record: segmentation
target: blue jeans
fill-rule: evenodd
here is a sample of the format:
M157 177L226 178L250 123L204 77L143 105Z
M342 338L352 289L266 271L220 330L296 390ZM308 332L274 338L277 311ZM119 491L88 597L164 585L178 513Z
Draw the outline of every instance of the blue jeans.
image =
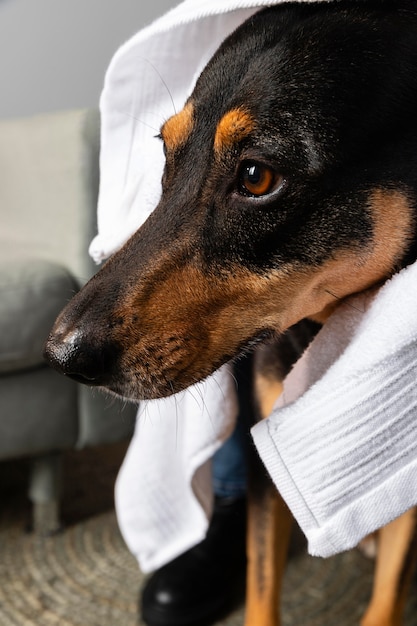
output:
M212 461L213 488L215 496L238 498L246 495L247 483L247 452L250 435L249 431L251 403L248 393L251 375L250 361L246 356L234 369L234 374L237 381L237 391L239 411L235 428L232 434L215 454Z
M245 438L247 435L244 420L241 419L239 414L235 429L231 436L227 439L223 445L215 454L212 461L213 485L215 496L238 498L246 494L247 477L246 456L245 447L246 449Z

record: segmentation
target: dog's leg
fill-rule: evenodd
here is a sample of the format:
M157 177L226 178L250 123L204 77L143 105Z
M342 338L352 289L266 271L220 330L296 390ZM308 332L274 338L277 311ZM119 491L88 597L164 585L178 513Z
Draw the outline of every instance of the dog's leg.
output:
M403 515L379 531L377 560L375 570L373 592L370 604L361 622L361 626L401 626L404 607L412 574L414 570L417 558L417 509L413 508Z
M249 453L248 532L247 548L248 558L245 626L279 626L281 622L280 617L280 595L293 522L293 518L291 513L273 484L257 454L253 446ZM305 321L297 325L278 340L257 349L253 361L254 392L251 402L255 420L265 419L271 412L276 400L282 391L282 381L318 330L318 325Z
M258 480L255 481L256 493L252 489L249 498L248 541L248 564L245 626L280 626L280 595L292 525L292 515L276 490L273 485L266 485L267 476L261 488Z
M247 553L248 557L246 603L245 626L279 626L281 622L280 617L280 595L293 519L289 510L271 481L255 451L251 451L249 465L250 470L248 500ZM255 358L255 396L253 403L257 421L269 415L276 400L282 391L282 383L279 379L281 368L275 364L274 346L260 349Z
M245 626L280 626L280 594L292 524L292 515L272 483L260 461L253 453L250 463L251 474L249 483L248 506L248 538L247 545L248 563ZM280 382L264 376L256 375L256 390L259 401L259 409L262 418L269 414L277 397L281 393L282 387Z

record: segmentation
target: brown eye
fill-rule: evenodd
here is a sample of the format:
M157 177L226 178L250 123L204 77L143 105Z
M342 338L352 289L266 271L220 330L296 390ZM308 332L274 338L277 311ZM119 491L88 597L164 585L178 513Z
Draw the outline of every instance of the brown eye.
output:
M267 195L276 189L283 181L283 177L277 174L274 170L267 166L256 162L247 161L242 164L239 173L239 191L244 194L256 197Z

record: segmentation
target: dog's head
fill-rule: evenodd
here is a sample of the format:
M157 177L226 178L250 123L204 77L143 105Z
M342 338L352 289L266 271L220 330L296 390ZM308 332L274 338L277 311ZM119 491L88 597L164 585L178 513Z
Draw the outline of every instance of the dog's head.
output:
M151 398L172 394L203 378L267 334L282 331L304 317L319 317L343 298L381 281L414 257L417 147L417 22L414 13L382 0L371 4L365 1L283 5L259 12L227 39L203 72L183 110L166 121L160 131L166 154L162 199L146 223L65 308L56 323L46 347L46 356L55 367L83 382L104 387L131 399Z

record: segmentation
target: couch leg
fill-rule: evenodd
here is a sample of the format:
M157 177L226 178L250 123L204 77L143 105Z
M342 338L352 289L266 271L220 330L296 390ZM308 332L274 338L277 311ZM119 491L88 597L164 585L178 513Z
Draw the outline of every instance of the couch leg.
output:
M57 532L61 529L61 525L59 511L60 505L62 478L62 455L58 453L54 453L38 457L33 459L30 470L29 493L29 498L33 505L33 531L44 536L48 536Z

